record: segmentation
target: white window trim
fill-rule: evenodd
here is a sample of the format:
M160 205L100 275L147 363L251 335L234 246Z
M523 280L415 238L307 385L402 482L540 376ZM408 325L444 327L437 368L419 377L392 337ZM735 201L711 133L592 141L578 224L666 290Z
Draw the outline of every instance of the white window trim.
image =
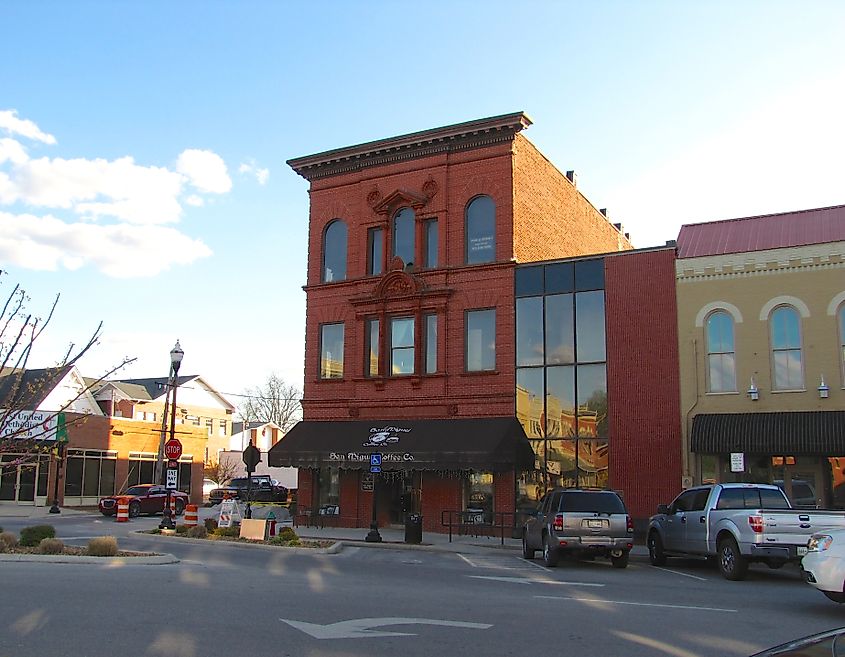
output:
M696 327L703 328L705 319L713 312L719 310L723 310L733 316L734 324L743 323L743 318L741 312L735 305L725 301L714 301L703 306L696 315L695 324Z
M810 312L808 306L801 300L792 296L779 296L770 300L762 307L759 318L762 321L768 321L773 310L780 306L791 306L799 313L800 317L805 319L810 317Z

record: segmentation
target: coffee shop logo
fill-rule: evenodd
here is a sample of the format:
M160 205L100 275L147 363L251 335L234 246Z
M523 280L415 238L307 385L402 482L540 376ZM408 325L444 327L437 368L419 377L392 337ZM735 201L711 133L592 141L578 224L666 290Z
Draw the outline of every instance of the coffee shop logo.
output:
M367 442L363 443L363 446L373 446L378 447L398 443L400 438L399 433L406 433L410 432L410 428L389 426L378 428L375 427L370 429L370 436Z

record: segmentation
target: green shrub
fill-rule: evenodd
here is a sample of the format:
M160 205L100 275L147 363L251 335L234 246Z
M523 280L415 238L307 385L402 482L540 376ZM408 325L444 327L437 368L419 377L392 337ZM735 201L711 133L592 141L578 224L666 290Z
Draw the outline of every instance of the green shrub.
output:
M298 536L292 527L282 527L278 532L276 536L282 539L288 541L294 540L298 540Z
M213 518L205 518L204 523L205 529L209 532L214 532L218 527L218 521Z
M186 525L182 524L178 524L177 526L176 524L175 530L177 534L187 534L189 529Z
M195 526L188 529L187 534L188 537L193 538L206 539L208 536L208 532L205 526Z
M231 527L218 527L214 530L214 534L218 536L225 537L239 537L240 533L240 528L235 526Z
M100 556L105 557L117 555L118 549L117 539L112 536L102 536L91 539L88 544L87 554L91 556Z
M271 545L291 547L301 546L301 541L295 534L293 538L287 538L281 535L279 535L270 539L268 542Z
M44 538L54 538L56 534L55 529L52 525L37 525L23 528L20 533L20 545L26 547L31 547L38 546Z
M62 554L64 551L64 545L61 540L53 538L45 538L39 543L38 550L40 554Z
M0 544L7 548L12 548L18 546L18 538L11 532L2 532L0 535Z

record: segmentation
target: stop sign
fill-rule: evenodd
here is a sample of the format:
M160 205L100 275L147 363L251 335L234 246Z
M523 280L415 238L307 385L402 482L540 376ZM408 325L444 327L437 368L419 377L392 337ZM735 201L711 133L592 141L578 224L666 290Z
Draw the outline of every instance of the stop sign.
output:
M182 444L178 439L172 438L165 443L164 452L166 457L171 460L178 460L182 454Z

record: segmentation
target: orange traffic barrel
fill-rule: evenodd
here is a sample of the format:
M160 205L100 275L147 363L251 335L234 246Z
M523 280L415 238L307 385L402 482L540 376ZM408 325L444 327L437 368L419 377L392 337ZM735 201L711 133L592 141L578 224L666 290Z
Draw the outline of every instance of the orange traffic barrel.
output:
M119 522L129 522L129 502L128 498L120 497L118 499L116 521Z
M184 523L186 527L192 527L197 526L198 522L198 506L194 504L188 504L185 508L185 521Z

